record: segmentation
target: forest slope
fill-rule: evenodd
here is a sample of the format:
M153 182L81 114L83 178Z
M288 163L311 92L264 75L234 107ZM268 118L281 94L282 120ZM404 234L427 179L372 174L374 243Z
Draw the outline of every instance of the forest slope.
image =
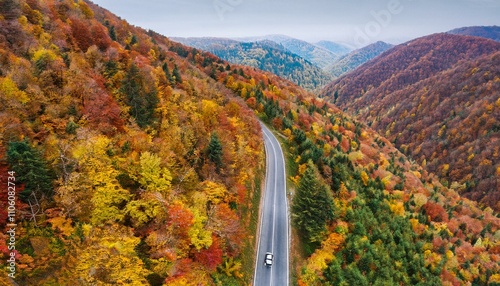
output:
M317 46L323 47L333 53L339 57L343 56L347 54L352 51L352 48L343 44L342 44L335 42L324 40L315 43L316 47Z
M272 41L279 44L292 53L297 55L319 67L322 69L324 69L332 64L337 60L344 54L342 51L338 52L332 52L327 48L304 41L283 35L266 35L268 36L256 37L244 38L241 40L254 42L265 40Z
M485 210L478 208L476 203L460 197L457 192L442 185L437 176L429 173L410 160L385 139L369 128L347 116L332 105L309 95L294 96L273 88L271 92L262 93L254 89L251 80L238 76L227 86L246 99L247 103L256 110L261 118L272 125L284 136L290 157L289 165L293 187L292 219L298 239L300 251L294 251L292 264L300 285L461 285L469 282L480 285L500 283L499 267L500 257L500 220L490 208ZM303 253L305 257L299 257L297 253ZM248 91L255 90L254 96Z
M331 84L323 90L321 96L331 99L340 107L385 135L402 150L422 164L426 165L426 169L441 176L447 183L465 196L500 210L500 168L500 128L500 104L498 91L500 87L500 43L475 37L440 34L422 38L400 45Z
M203 55L193 50L179 50L175 43L150 31L137 28L87 1L3 1L0 10L0 163L2 185L7 187L8 171L14 171L17 184L16 248L14 252L17 263L16 282L20 285L120 285L181 285L187 281L198 284L247 284L253 274L244 270L252 265L253 241L242 238L254 236L258 203L258 184L263 162L263 148L259 124L253 112L228 89L197 67L196 62L225 71L228 64L212 55ZM3 191L0 206L1 239L0 246L2 260L11 256L6 244L7 196ZM9 285L6 267L1 267L0 284ZM35 204L34 217L27 203Z
M362 48L353 51L348 54L343 56L331 66L327 68L328 72L337 78L353 70L386 51L387 50L393 47L393 46L384 42L379 41Z
M187 45L207 51L229 62L253 67L273 73L285 79L289 80L310 91L321 89L332 80L332 77L313 64L297 55L288 51L282 46L276 43L269 41L250 42L246 43L227 39L207 38L175 38L175 40Z

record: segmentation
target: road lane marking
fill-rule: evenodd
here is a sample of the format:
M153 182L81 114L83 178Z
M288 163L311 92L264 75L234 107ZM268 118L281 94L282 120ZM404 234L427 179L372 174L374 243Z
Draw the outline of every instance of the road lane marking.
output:
M285 199L285 208L287 221L285 227L287 237L286 252L286 282L289 286L289 248L290 242L289 213L286 189L286 179L285 162L283 152L281 146L274 135L273 135L269 129L261 123L262 128L262 132L266 139L265 143L266 163L266 173L265 177L266 183L266 190L264 190L263 201L263 209L261 213L261 218L260 231L258 240L258 244L256 264L254 275L254 285L256 286L257 274L260 261L260 248L263 226L263 222L265 214L264 210L266 206L266 201L268 198L268 192L272 184L269 180L269 173L271 166L267 163L270 161L271 147L273 151L274 165L274 185L273 204L272 202L273 210L272 232L271 245L271 251L274 255L274 242L276 233L275 229L276 223L276 197L278 185L278 156L281 156L282 166L282 176ZM271 277L270 285L273 285L274 280L273 277L273 267L271 267ZM278 147L275 147L276 143ZM277 149L280 153L278 154Z
M276 222L276 205L277 183L278 180L277 175L278 174L277 167L278 167L277 160L277 155L273 140L272 140L271 136L270 136L266 134L268 137L272 147L274 156L274 178L273 199L273 216L272 229L271 250L273 254L274 252L274 244L276 233L275 234ZM271 281L270 285L273 285L273 268L271 268Z

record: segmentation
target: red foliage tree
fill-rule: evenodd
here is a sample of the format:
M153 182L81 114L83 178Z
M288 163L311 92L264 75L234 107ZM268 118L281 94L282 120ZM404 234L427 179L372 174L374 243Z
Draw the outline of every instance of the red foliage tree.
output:
M423 208L432 221L439 222L447 222L448 220L448 216L445 209L440 205L436 203L431 202L427 202L423 207Z
M235 256L239 251L239 247L241 239L242 239L243 231L240 226L240 219L236 213L230 208L228 204L223 203L217 206L215 214L216 216L217 225L219 225L222 227L221 231L221 238L225 240L227 248L228 246L227 252Z
M89 122L94 128L102 132L107 135L112 135L118 132L122 132L124 123L122 118L120 116L120 108L116 102L113 97L105 93L90 94L84 102L84 114L86 115Z
M193 215L189 209L185 208L181 203L175 203L169 206L168 213L168 219L167 226L172 227L176 235L180 237L188 237L188 232L193 223L194 219Z
M107 30L104 26L95 24L97 25L92 25L91 32L91 34L94 40L95 44L101 51L105 51L111 44L111 38L110 38Z
M71 26L72 34L76 43L77 43L78 47L81 51L86 52L88 48L94 44L92 36L92 34L89 29L89 24L77 18L71 18Z
M194 260L200 263L206 267L208 271L212 272L216 270L217 266L221 265L223 258L223 253L220 242L219 238L213 235L212 236L212 245L207 249L203 249L198 252L194 252Z

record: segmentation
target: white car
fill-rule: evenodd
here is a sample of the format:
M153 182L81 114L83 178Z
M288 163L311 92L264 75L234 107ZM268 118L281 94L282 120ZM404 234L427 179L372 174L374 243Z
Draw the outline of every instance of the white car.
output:
M264 265L270 267L272 266L273 262L273 254L269 252L266 252L265 256Z

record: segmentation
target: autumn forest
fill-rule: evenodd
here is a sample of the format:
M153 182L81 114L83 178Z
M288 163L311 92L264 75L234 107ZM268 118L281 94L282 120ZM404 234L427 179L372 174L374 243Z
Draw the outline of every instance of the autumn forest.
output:
M16 263L15 279L7 267L0 268L0 285L251 285L253 280L260 205L266 168L260 121L271 127L280 140L286 157L292 228L290 272L292 285L500 285L500 147L499 42L461 35L434 35L392 48L373 60L329 84L316 95L285 79L253 67L225 61L210 53L177 43L154 31L137 27L87 0L2 0L0 7L0 239L0 255L3 262L14 256ZM9 205L15 204L15 251L10 248ZM15 202L10 198L6 188L16 186ZM285 58L302 63L307 62L287 53Z

